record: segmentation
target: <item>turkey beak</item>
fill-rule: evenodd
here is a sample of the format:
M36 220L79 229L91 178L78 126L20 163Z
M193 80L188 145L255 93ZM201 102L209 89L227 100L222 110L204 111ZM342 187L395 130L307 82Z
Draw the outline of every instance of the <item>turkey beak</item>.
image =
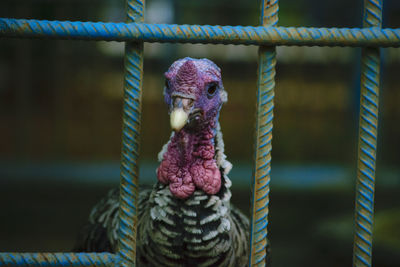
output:
M188 121L189 113L192 107L193 101L192 99L179 97L175 97L173 100L173 108L170 115L170 124L172 129L176 132L180 131L186 124Z

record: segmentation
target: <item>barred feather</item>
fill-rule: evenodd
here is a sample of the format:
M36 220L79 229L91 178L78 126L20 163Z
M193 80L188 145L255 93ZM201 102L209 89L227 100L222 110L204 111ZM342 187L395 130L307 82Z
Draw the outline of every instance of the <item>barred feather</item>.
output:
M179 199L173 196L167 186L160 183L155 184L152 190L145 190L140 192L139 199L137 238L137 266L175 266L247 266L249 253L249 220L237 209L230 204L231 194L230 190L231 182L227 175L232 166L225 158L221 131L218 124L215 140L216 151L215 155L221 174L223 184L220 191L215 195L208 195L200 190L196 190L192 196L187 199ZM111 190L106 197L95 206L90 214L89 223L76 248L79 251L106 251L115 252L117 248L119 190ZM160 159L165 150L160 151Z

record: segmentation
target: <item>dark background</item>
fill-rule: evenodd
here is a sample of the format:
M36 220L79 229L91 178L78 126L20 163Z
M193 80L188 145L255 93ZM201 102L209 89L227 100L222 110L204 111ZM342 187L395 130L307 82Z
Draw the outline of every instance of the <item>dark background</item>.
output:
M4 39L0 40L0 251L70 251L80 227L86 220L91 207L111 188L118 185L119 171L123 77L123 43L109 42ZM273 266L351 266L357 149L360 61L360 48L278 47L274 128L269 236L272 242ZM185 56L210 58L222 68L225 87L229 95L229 102L222 108L221 122L228 159L235 164L230 176L233 181L233 202L245 212L249 213L257 69L257 46L168 44L145 44L142 130L140 179L143 184L155 183L156 156L170 134L168 113L162 101L163 74L174 60ZM374 266L400 266L400 170L399 166L400 132L400 92L398 88L400 60L400 50L391 48L382 50L381 87L374 236ZM147 0L146 22L155 23L242 25L258 25L259 5L258 1L232 0L205 0L201 1L173 0ZM0 17L93 21L124 21L124 0L1 0ZM280 2L279 24L283 26L358 27L362 25L362 1L345 1L287 0ZM400 1L386 0L384 8L384 27L400 28Z

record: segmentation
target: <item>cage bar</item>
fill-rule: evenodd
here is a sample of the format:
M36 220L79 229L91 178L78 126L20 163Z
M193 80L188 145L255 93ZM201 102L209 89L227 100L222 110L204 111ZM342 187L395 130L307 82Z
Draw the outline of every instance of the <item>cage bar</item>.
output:
M119 266L135 266L136 262L136 239L138 203L138 182L139 170L138 165L141 117L142 76L143 64L143 42L135 43L131 42L127 42L125 46L125 75L124 94L123 117L122 142L121 163L120 198L119 221L119 242L118 244ZM126 4L127 22L143 22L144 5L144 1L138 0L127 0Z
M0 266L111 266L113 262L116 262L117 255L109 253L18 253L8 252L6 253L0 253Z
M211 44L276 45L299 46L328 46L377 47L400 47L400 29L361 28L329 28L260 26L256 27L248 26L230 26L190 25L127 23L82 22L34 20L0 18L0 37L23 38L46 38L80 40L131 41L136 41L170 43L196 43Z
M379 87L380 61L380 55L379 48L374 48L368 47L362 49L360 112L359 122L358 161L356 188L355 215L355 229L353 255L353 266L371 266L372 258L372 240L374 209L375 173L376 160L377 138ZM382 21L382 0L364 0L364 12L363 27L381 27Z
M272 140L273 103L274 96L276 55L275 47L269 47L263 46L259 48L259 62L257 92L256 136L255 143L255 158L254 175L252 185L253 194L252 199L251 231L250 240L250 253L249 266L266 266L267 249L268 219L269 210L268 206L269 202L270 181ZM261 24L265 26L275 26L278 21L278 0L265 0L261 2Z

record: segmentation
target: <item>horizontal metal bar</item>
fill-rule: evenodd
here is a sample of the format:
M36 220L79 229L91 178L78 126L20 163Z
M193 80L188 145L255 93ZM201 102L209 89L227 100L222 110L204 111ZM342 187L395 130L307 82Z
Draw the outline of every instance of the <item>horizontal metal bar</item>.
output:
M0 253L0 266L115 266L116 261L118 258L115 254L109 253L20 253L6 252L4 253Z
M246 26L213 26L160 24L128 23L79 22L14 19L0 18L0 37L37 38L50 38L84 40L129 41L184 43L204 43L223 44L266 45L309 46L346 46L361 47L365 46L374 47L400 47L400 29L381 29L377 27L371 28L320 28L288 27L268 27L260 26L256 27Z

